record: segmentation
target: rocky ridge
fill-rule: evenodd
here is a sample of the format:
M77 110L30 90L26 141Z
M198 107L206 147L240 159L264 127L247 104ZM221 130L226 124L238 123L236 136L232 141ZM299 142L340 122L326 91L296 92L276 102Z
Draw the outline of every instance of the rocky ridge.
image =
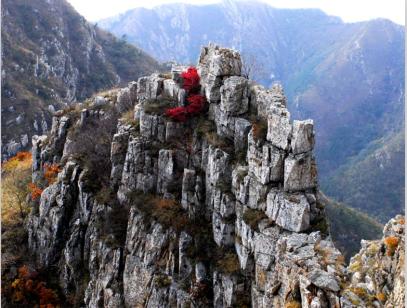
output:
M162 115L162 109L169 104L183 106L186 94L179 83L179 74L186 67L173 67L171 76L155 74L141 79L105 97L96 97L92 105L75 112L59 113L54 117L50 136L33 136L33 180L40 185L45 164L58 163L63 167L56 182L46 188L31 213L28 224L29 245L39 266L46 267L57 265L62 288L67 296L74 295L88 307L244 307L363 307L364 298L355 299L353 285L368 290L370 302L376 307L389 307L388 302L400 307L404 280L396 277L405 243L401 238L404 231L400 218L386 227L385 232L400 237L393 253L385 256L379 251L368 257L377 261L388 260L382 271L391 274L386 281L375 280L371 286L364 283L368 276L351 274L356 271L345 267L343 256L335 247L330 237L323 205L319 200L316 163L313 155L314 133L312 120L291 121L281 85L266 89L241 76L242 61L236 51L212 45L202 48L197 68L201 78L202 91L208 102L208 112L183 123L173 122ZM75 138L91 124L116 122L115 113L120 114L115 133L109 140L108 168L95 167L78 154ZM103 127L94 129L88 146L97 144L98 136ZM134 118L123 117L124 111L134 109ZM366 262L364 247L356 258ZM374 297L383 292L387 299ZM101 179L104 173L108 174L106 183Z
M204 5L180 4L168 4L147 9L137 8L99 22L99 26L119 36L126 35L129 42L141 47L151 55L163 61L173 60L183 63L194 63L199 54L199 47L212 42L240 51L249 77L269 87L275 81L281 82L288 100L290 112L295 119L313 118L317 141L315 152L318 162L320 188L330 197L371 216L383 224L396 215L404 213L404 70L404 55L405 37L403 27L383 18L349 24L315 9L286 9L274 8L263 1L226 1Z

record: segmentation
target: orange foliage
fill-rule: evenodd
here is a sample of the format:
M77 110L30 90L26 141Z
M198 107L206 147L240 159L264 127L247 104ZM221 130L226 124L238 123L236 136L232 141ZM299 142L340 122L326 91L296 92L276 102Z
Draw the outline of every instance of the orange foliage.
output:
M49 185L53 184L56 180L58 173L61 171L59 166L56 164L45 164L44 167L44 176L47 181Z
M396 237L392 236L388 237L387 236L384 240L384 242L386 246L387 250L387 254L388 256L392 256L394 253L398 245L399 241L400 240Z
M28 186L29 190L31 194L31 198L34 200L36 200L41 197L43 190L35 184L33 183L29 183Z
M31 160L32 158L32 154L29 152L18 152L15 157L15 159L19 160L20 161Z
M378 293L377 295L376 293L376 297L380 302L384 303L385 302L387 297L386 296L384 293Z
M26 165L30 165L32 161L32 156L30 152L18 152L15 156L3 163L2 168L4 171L9 172L13 171L17 169L26 167Z
M56 292L51 289L46 287L46 283L38 279L39 276L37 271L28 268L25 264L18 269L18 277L11 283L11 287L7 290L11 292L10 296L12 300L15 304L23 305L27 305L31 304L37 307L44 307L49 308L58 307L59 300Z
M177 204L176 200L170 199L155 198L154 201L153 201L155 206L161 209L168 209L176 206Z

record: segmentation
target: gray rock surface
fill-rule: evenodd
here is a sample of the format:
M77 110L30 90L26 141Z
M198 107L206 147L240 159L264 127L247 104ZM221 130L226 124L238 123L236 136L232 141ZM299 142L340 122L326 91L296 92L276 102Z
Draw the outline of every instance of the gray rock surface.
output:
M293 123L293 127L291 145L293 154L297 154L309 152L313 149L315 141L314 142L313 120L298 121L294 120Z
M73 122L70 114L55 116L51 136L33 137L33 181L41 186L44 163L61 163L62 169L55 183L44 189L39 204L33 207L27 225L29 246L39 267L60 267L58 274L63 294L81 296L87 307L233 307L245 305L255 307L359 307L401 307L404 283L402 274L404 253L404 218L398 216L385 227L383 241L363 242L361 252L353 258L349 267L345 268L342 255L334 246L327 229L322 226L326 219L323 207L319 201L316 166L313 154L313 126L311 121L296 121L291 125L284 95L280 85L268 90L252 85L240 75L241 63L239 55L234 51L210 45L202 50L199 66L204 92L213 107L198 120L194 118L184 123L176 123L161 115L146 113L144 109L149 100L164 92L182 102L176 93L181 69L174 69L171 80L158 75L142 78L118 93L135 104L135 118L127 122L123 117L117 124L117 131L111 136L108 187L96 188L97 174L75 157L69 145L73 140L68 137L70 129L82 130L83 126ZM267 140L256 140L247 113L254 110L255 116L267 120ZM103 118L106 114L94 111L91 106L83 122L92 117ZM388 238L396 238L390 248ZM383 292L385 300L376 299Z

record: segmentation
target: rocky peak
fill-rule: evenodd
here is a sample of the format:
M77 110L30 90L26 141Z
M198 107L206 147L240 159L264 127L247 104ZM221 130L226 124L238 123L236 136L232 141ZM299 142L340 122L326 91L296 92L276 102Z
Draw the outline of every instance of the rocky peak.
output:
M291 122L281 85L266 90L241 76L241 58L236 51L211 45L202 49L197 68L201 78L201 91L207 101L208 111L183 123L174 121L163 115L166 108L186 105L186 93L181 84L180 73L186 68L174 67L171 74L156 74L138 79L126 88L97 97L86 108L54 116L51 137L33 137L33 169L35 180L39 185L45 163L60 163L62 168L58 181L45 189L29 220L29 243L40 266L58 265L61 284L66 295L74 295L90 307L208 307L355 307L343 293L350 280L343 257L330 238L323 205L319 200L315 159L313 154L314 136L312 120ZM387 300L372 299L376 306L382 307ZM389 283L383 292L389 294L395 290ZM117 123L115 131L105 127ZM102 142L108 142L108 156ZM105 165L99 161L106 156Z

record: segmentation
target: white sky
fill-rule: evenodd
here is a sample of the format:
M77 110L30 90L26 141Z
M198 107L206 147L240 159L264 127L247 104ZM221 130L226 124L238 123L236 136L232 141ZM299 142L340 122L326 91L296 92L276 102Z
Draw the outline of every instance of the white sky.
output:
M351 22L367 20L380 17L389 19L400 24L405 24L405 0L261 0L275 7L284 8L319 8L328 14L341 17L346 22ZM162 4L178 2L193 4L203 4L220 2L217 0L120 0L67 0L74 6L77 11L90 21L95 21L122 13L130 9L137 7L143 7L150 8Z

